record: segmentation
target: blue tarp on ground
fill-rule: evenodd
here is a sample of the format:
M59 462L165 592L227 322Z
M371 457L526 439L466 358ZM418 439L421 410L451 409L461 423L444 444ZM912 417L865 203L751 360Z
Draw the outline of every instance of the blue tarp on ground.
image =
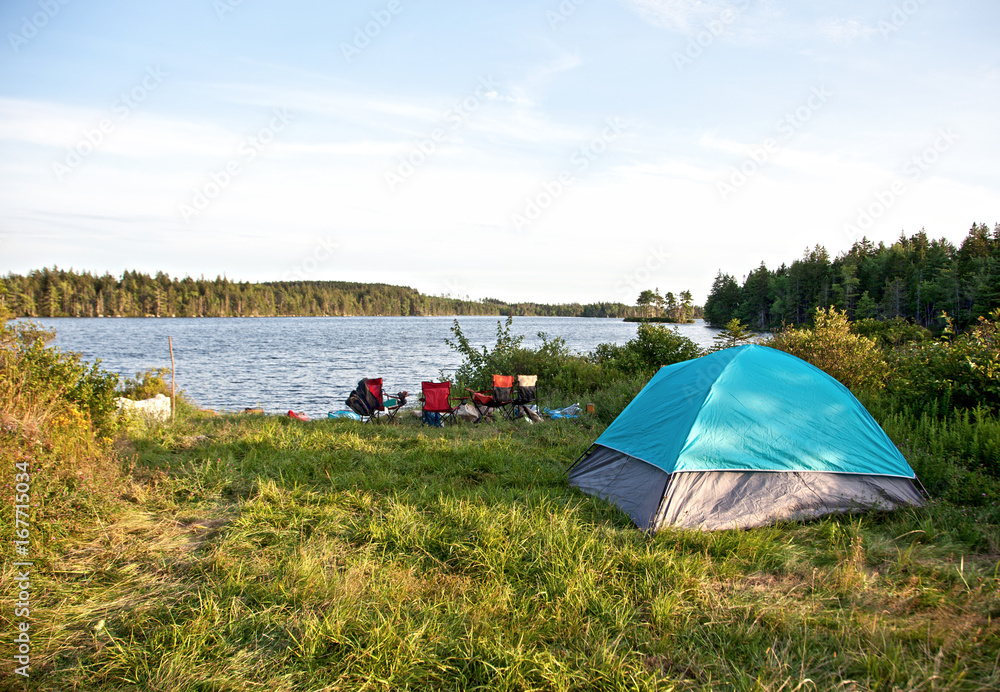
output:
M328 418L348 418L354 420L361 420L361 416L356 413L352 411L344 410L339 410L337 411L332 411L328 412Z
M594 443L654 465L669 474L687 471L809 471L850 474L868 474L915 478L914 471L871 416L847 388L816 367L785 352L758 345L744 345L660 369L641 392Z

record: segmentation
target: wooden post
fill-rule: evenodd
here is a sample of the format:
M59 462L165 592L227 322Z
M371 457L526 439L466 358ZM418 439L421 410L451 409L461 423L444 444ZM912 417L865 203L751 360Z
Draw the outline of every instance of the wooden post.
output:
M175 397L175 366L172 345L172 337L168 336L168 341L171 363L171 421L174 421Z

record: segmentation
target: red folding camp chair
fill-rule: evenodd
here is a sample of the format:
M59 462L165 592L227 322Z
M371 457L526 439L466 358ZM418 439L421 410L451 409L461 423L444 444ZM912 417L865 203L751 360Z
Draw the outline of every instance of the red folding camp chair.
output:
M457 423L456 412L459 406L453 406L450 398L451 382L428 382L421 382L423 406L422 424L438 425L437 420L445 421L450 419L453 423ZM427 414L439 414L435 417Z
M505 418L513 419L513 376L493 375L493 390L478 392L469 389L474 406L479 414L479 418L476 422L481 422L493 410L498 410Z
M362 381L365 387L370 393L372 398L368 399L371 409L370 415L367 418L362 415L362 422L378 422L378 414L386 410L383 403L382 382L382 378L367 378Z

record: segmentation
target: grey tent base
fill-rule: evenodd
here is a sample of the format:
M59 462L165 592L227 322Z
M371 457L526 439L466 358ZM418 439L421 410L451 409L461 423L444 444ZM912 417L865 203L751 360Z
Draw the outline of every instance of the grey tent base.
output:
M603 446L596 446L570 469L569 483L583 491L611 502L627 513L639 528L654 531L665 526L672 526L710 530L759 527L779 521L810 519L828 514L875 510L889 510L908 505L923 505L923 499L911 479L893 476L810 472L722 471L679 472L672 476L655 466Z

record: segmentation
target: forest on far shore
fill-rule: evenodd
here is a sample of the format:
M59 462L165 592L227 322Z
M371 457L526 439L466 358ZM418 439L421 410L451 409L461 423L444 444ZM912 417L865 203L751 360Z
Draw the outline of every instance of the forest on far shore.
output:
M569 304L511 303L496 299L473 300L427 295L408 287L380 284L332 281L233 282L223 277L212 279L173 278L160 271L154 276L134 271L125 271L120 277L53 268L34 270L25 275L8 274L0 279L0 307L4 307L15 317L246 317L269 316L384 316L487 315L598 317L632 317L640 314L639 308L618 303Z
M719 271L704 306L705 320L720 327L735 318L757 329L772 329L785 324L809 323L817 307L833 307L846 312L852 320L872 319L889 320L900 318L936 331L946 326L945 312L960 327L972 324L1000 305L1000 223L991 230L984 224L974 224L958 248L946 239L931 240L923 229L909 238L903 234L891 245L871 243L866 237L856 242L849 251L831 260L827 250L818 244L800 259L771 271L763 263L744 277L742 285L732 275Z

